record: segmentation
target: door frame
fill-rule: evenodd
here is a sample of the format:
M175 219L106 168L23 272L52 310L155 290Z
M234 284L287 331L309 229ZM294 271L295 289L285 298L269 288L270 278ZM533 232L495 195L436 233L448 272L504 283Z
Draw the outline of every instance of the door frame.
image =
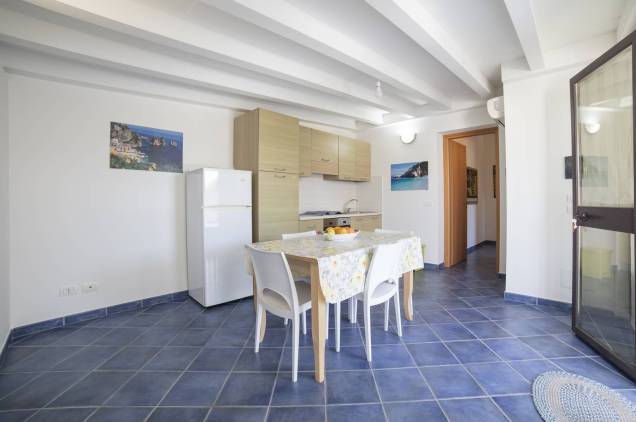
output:
M485 128L451 133L443 135L443 172L444 194L444 267L448 267L447 263L450 263L451 248L453 240L450 233L450 213L451 209L450 200L450 186L449 182L450 165L448 143L457 139L481 135L494 134L495 138L496 170L496 179L495 183L496 195L496 271L499 272L500 234L500 176L501 172L499 164L499 126L493 126Z
M636 368L630 366L610 352L599 342L577 326L577 317L579 302L579 284L580 280L578 242L579 235L578 226L589 227L634 234L636 230L636 203L632 209L622 209L607 207L578 207L578 174L580 166L577 157L578 148L577 135L577 107L576 84L613 58L617 54L630 46L632 47L632 98L636 98L636 85L633 80L636 75L636 30L609 49L570 79L570 105L573 166L572 189L572 220L573 224L572 255L572 329L576 336L584 340L593 350L623 371L631 380L636 380ZM632 125L634 164L634 177L636 181L636 126ZM590 213L592 224L587 218L581 219L580 211ZM632 122L636 121L636 107L632 107ZM634 188L634 197L636 201L636 182ZM625 224L627 219L631 219L631 224ZM596 222L594 216L601 220ZM636 302L631 304L636 308ZM636 253L632 249L632 254ZM576 229L574 225L576 221Z

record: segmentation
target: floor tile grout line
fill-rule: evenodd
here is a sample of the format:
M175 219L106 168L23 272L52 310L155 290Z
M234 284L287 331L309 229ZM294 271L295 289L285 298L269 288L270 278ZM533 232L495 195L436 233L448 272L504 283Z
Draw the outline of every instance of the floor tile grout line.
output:
M210 414L216 406L219 399L222 393L238 362L242 353L242 351L238 353L232 366L228 371L224 380L211 406L210 407L204 420L208 419ZM217 327L214 333L210 338L211 340L215 335L220 330L236 308L236 304L233 309L228 314L224 319L221 324ZM255 329L253 326L243 342L241 349L245 348L252 334L256 335L255 334Z
M145 363L135 371L120 371L123 372L129 372L132 374L99 405L95 407L97 408L83 420L86 421L99 411L111 399L133 378L139 374L145 365ZM109 358L109 361L111 359L137 340L157 325L160 321L171 313L167 313L168 315L164 315L154 324L148 327L136 337L127 344L122 346L122 348L114 355ZM149 357L146 363L153 359L163 349L159 347L155 354ZM142 310L133 317L143 314L148 309L152 308L152 306ZM100 372L100 366L98 366L89 373ZM177 309L185 305L184 301ZM140 346L138 347L156 347L154 346ZM149 414L155 410L153 409ZM152 305L155 306L162 304ZM122 326L118 327L122 329Z
M14 390L11 394L16 392L29 385L37 379L47 373L56 371L51 371L54 367L71 358L92 345L98 340L112 332L116 328L112 328L108 330L101 336L95 339L89 344L81 346L79 350L59 362L47 370L42 370L41 375L36 377L31 381L27 383L20 388ZM94 372L98 368L96 367L86 372L85 376L80 378L66 389L65 389L59 394L54 397L32 415L25 419L25 422L32 418L43 409L47 408L47 406L55 401L59 397L84 380ZM51 346L55 345L58 341L86 327L84 326L55 341ZM111 358L121 351L125 346L124 344L120 349L107 359ZM83 371L65 371L68 372L85 372ZM65 347L62 345L58 345L54 347ZM147 330L139 334L141 336ZM69 347L73 347L73 345L66 345Z
M77 385L88 378L92 374L96 371L96 367L92 370L88 371L86 375L80 378L75 382L70 385L70 386L54 397L32 415L27 418L24 422L26 422L32 418L40 412L45 409L56 400L69 391ZM79 350L82 350L92 345L97 341L112 332L115 328L109 330L101 336L89 344L83 347ZM138 370L126 380L116 391L119 391L123 385L127 384L128 381L137 374ZM134 341L151 328L147 327L146 329L142 331L139 335L130 341L130 343ZM122 345L122 347L118 353L127 345ZM85 420L90 416L98 410L90 414ZM70 358L76 354L74 354L68 357ZM113 396L111 395L107 400L108 400Z
M471 377L476 384L485 394L498 410L503 414L506 419L510 421L510 419L506 413L497 405L490 395L483 386L473 375L468 369L462 361L458 357L452 349L447 347L447 349L453 356L466 373ZM464 326L461 323L459 324Z

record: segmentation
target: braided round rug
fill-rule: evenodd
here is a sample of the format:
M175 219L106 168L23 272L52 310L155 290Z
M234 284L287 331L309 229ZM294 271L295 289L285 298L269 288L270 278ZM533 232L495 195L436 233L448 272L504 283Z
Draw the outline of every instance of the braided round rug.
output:
M532 385L534 405L543 419L548 422L619 421L631 422L636 421L636 407L624 396L602 384L581 376L563 371L548 371L536 377Z

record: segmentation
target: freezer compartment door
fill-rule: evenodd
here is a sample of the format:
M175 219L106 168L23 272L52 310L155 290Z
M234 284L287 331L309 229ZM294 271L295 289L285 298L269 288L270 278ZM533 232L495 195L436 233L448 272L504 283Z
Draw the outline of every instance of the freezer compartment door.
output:
M245 171L222 169L203 169L203 207L226 206L251 206L252 202L252 179L251 172Z
M252 278L246 273L245 258L246 254L245 245L252 242L252 231L251 227L252 215L252 207L215 207L203 209L204 231L205 289L205 307L238 299L252 295Z

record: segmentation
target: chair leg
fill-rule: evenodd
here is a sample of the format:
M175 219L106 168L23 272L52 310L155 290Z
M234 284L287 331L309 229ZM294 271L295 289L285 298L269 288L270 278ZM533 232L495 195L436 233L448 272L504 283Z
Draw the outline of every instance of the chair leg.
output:
M388 300L385 302L384 311L384 331L388 331L389 316L390 300Z
M302 316L302 321L303 335L307 335L307 324L306 311L303 311Z
M357 314L358 304L358 300L355 296L353 299L353 318L352 323L356 324L357 322Z
M260 337L260 328L262 321L262 306L259 302L257 305L256 316L256 325L254 334L255 344L255 353L259 353Z
M340 301L335 304L335 342L336 352L340 352L340 333L341 305Z
M293 333L292 346L292 380L294 383L297 382L298 370L298 364L299 342L299 318L296 314L292 323L293 325L292 329Z
M399 289L394 296L394 300L395 314L397 328L398 336L402 337L401 317L400 304L399 294L400 295ZM389 303L387 300L387 304Z
M371 337L371 329L370 310L370 306L367 305L367 303L363 303L364 309L365 336L366 351L367 359L370 363L372 360Z
M326 305L326 330L325 339L328 339L329 335L329 315L330 305L328 302Z
M350 323L354 323L354 302L356 301L355 297L351 297L348 301L348 309L349 319Z

